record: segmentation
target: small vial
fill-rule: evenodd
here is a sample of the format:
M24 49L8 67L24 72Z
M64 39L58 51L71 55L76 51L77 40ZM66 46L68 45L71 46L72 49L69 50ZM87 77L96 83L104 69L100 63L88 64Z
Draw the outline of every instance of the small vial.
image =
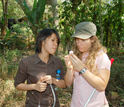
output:
M69 51L69 54L73 54L73 51Z

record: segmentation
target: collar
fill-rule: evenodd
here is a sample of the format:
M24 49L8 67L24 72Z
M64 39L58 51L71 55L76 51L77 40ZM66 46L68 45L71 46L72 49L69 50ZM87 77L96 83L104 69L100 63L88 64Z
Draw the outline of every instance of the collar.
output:
M37 53L33 56L35 56L35 64L38 64L40 62L44 63L39 57L39 55ZM49 57L49 59L47 63L48 64L53 63L51 62L55 63L54 56L50 54Z

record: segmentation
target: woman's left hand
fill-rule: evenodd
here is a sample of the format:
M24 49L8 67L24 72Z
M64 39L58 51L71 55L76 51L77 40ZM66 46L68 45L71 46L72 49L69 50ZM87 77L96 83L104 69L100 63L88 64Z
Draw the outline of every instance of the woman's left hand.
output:
M74 54L70 54L69 56L72 64L75 70L76 69L78 71L79 71L85 67L85 63L84 65L81 60L76 56Z
M50 84L54 83L52 82L52 78L51 75L45 75L47 76L43 77L43 80L47 82L46 83Z

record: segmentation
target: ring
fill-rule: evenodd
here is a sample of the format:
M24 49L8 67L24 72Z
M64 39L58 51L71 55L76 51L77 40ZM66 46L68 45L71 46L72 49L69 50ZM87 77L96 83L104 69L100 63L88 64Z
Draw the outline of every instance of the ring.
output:
M73 61L75 61L74 58Z

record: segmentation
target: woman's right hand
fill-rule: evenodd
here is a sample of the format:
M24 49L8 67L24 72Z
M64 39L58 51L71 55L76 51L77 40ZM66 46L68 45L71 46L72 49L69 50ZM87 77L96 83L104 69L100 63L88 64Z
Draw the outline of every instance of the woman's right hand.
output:
M35 83L34 89L40 92L42 92L46 90L47 84L48 83L43 83L44 81L42 76L36 84Z
M74 77L73 79L74 75L74 68L70 60L69 54L68 56L67 54L64 58L66 66L67 66L67 71L64 78L65 82L65 83L69 88L73 82Z
M73 67L69 58L69 55L66 55L64 58L66 66L67 66L67 69L73 70Z

